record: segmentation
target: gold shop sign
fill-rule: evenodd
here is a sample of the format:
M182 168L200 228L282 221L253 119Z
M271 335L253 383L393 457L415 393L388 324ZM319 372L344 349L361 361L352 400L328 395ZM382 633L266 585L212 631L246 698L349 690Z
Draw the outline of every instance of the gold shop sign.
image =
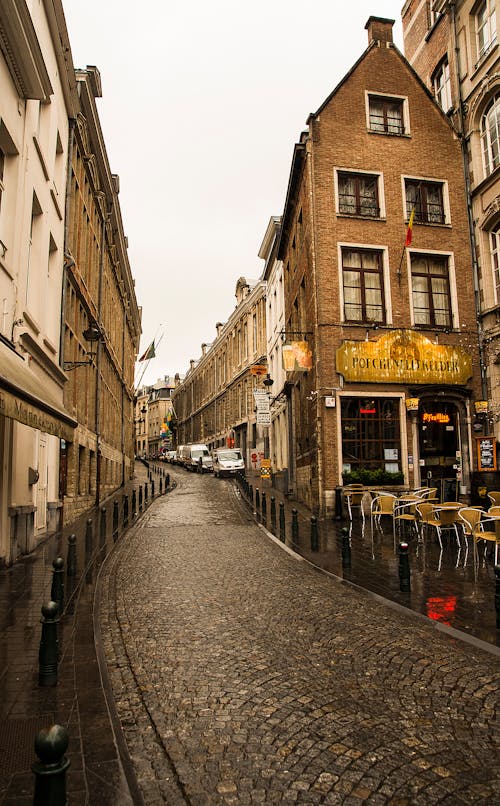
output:
M336 358L337 363L336 370L348 381L358 382L463 385L472 377L472 357L463 348L435 344L423 335L409 330L396 330L384 335L376 341L346 341L337 349Z

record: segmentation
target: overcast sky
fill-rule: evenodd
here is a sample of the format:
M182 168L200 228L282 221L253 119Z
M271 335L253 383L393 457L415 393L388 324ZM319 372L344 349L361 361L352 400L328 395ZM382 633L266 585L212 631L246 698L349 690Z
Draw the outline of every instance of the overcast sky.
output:
M138 302L142 309L141 352L163 333L156 357L150 362L141 382L147 385L166 375L185 374L191 358L199 359L202 343L214 341L216 321L226 321L235 307L235 290L238 277L259 278L264 268L258 253L270 216L282 214L293 150L309 114L317 109L367 47L366 23L370 15L396 19L394 41L402 51L400 12L404 0L307 0L254 0L250 4L231 0L195 0L173 3L168 0L146 0L142 4L112 0L63 0L75 67L98 66L104 95L97 102L111 170L120 176L120 201ZM136 380L146 363L138 364Z

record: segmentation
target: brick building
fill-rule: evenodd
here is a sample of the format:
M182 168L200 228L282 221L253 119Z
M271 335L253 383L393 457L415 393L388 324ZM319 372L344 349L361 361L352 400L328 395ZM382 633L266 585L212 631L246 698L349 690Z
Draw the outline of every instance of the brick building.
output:
M67 408L78 422L73 440L61 443L61 494L66 522L88 509L130 479L133 473L134 451L134 371L141 329L140 318L128 256L119 203L119 177L111 173L102 134L95 99L101 96L100 74L96 67L75 71L79 105L70 130L70 159L67 182L67 224L63 295L63 330L61 342L61 362L68 376L64 399Z
M482 397L487 406L487 414L476 426L478 430L492 434L498 443L500 433L500 125L500 52L497 36L497 9L494 0L462 1L437 0L422 2L407 0L402 10L405 55L448 116L461 142L464 173L469 212L468 225L472 250L471 271L474 281L474 296L480 336L480 362L482 369Z
M227 323L216 323L217 335L212 344L203 344L201 356L198 361L192 360L184 379L173 393L173 404L176 427L177 445L198 442L206 443L210 449L221 446L230 445L240 448L248 466L252 465L252 456L259 452L269 457L269 428L257 423L253 392L257 386L263 387L263 375L254 375L255 367L260 367L263 373L267 373L266 332L266 283L261 280L250 280L240 277L236 286L236 307Z
M472 404L481 397L476 318L461 145L445 113L392 41L392 20L371 17L367 24L369 46L323 104L310 117L293 154L278 255L283 264L287 340L311 351L302 363L297 353L294 368L287 371L290 417L293 427L290 481L299 498L322 513L334 509L336 487L347 481L415 486L434 481L449 499L468 494L475 460L475 444L471 424Z

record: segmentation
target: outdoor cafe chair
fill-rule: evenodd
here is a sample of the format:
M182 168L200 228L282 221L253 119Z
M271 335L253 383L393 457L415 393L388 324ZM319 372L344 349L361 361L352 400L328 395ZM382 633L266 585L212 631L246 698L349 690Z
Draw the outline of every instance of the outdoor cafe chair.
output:
M344 495L347 505L350 522L351 520L352 522L353 510L355 508L359 509L360 515L364 523L364 517L363 500L365 492L363 485L350 485L344 488Z
M491 491L487 493L487 496L493 506L500 506L500 491Z
M374 524L380 525L382 517L394 519L394 511L397 500L396 496L393 493L383 492L373 497L370 506L370 513L371 531L373 536Z
M451 502L441 505L436 505L431 502L425 501L417 505L417 510L422 526L422 535L429 529L434 529L441 549L443 548L442 541L442 535L443 531L454 531L458 547L461 546L458 528L458 517L461 507L460 502Z
M396 532L399 531L406 525L414 528L418 539L419 535L419 525L420 519L417 510L417 504L422 503L422 498L416 494L411 495L404 495L397 500L394 510L393 521L394 540L396 540Z
M475 510L472 508L463 508L460 512L460 518L468 524L469 534L472 535L474 547L474 557L476 562L477 554L477 545L480 541L484 541L485 545L484 550L484 558L485 560L489 542L493 543L495 547L494 561L496 566L498 559L498 548L500 544L500 516L490 516L490 514L480 510Z

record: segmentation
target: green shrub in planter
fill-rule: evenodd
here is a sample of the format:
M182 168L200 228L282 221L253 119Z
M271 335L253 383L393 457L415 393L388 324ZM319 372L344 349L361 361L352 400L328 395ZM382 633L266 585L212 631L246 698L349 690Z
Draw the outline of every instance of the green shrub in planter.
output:
M368 469L362 468L348 472L342 474L344 485L359 483L365 486L394 485L400 485L404 483L404 476L402 472L388 472L381 468L375 469Z

